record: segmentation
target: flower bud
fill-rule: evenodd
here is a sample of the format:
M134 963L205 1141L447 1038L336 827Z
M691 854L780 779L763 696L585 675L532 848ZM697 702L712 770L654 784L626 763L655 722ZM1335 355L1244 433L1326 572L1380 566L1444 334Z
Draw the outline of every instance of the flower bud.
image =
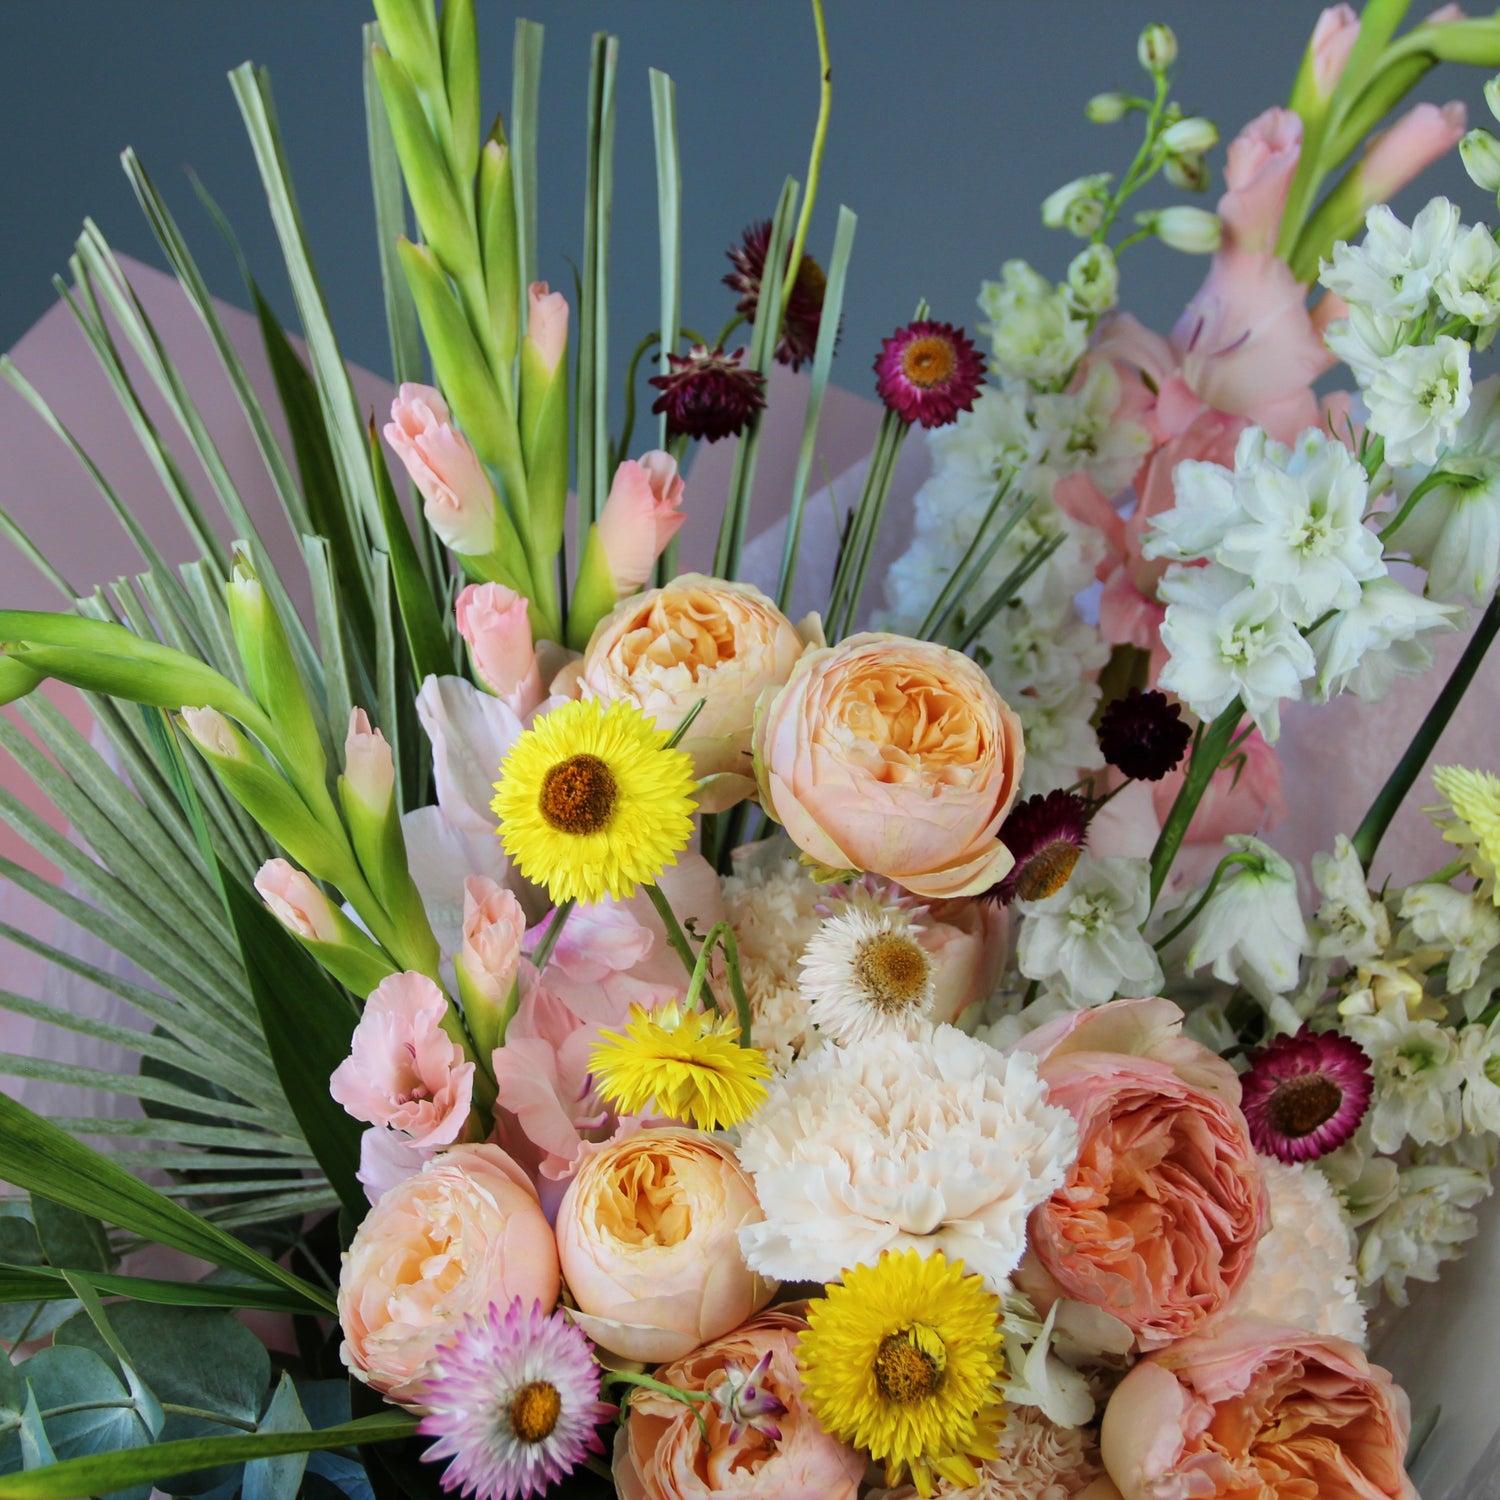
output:
M1362 201L1361 214L1373 203L1386 201L1460 141L1466 128L1466 110L1462 102L1454 101L1442 106L1426 102L1413 106L1392 125L1371 140L1357 169L1357 181Z
M1459 149L1463 164L1471 180L1483 190L1494 193L1500 191L1500 142L1490 132L1476 127L1467 133L1460 142Z
M1103 221L1111 178L1108 174L1091 174L1071 181L1049 195L1042 204L1042 221L1048 228L1064 228L1078 237L1088 238Z
M1169 157L1164 164L1163 171L1167 181L1177 188L1188 191L1201 192L1206 190L1210 181L1210 174L1203 157L1194 153Z
M526 338L536 349L549 376L555 370L566 352L569 322L569 306L562 293L550 291L547 282L532 282L528 289L529 314Z
M1219 139L1217 128L1211 120L1198 115L1179 120L1162 131L1160 139L1162 147L1171 155L1200 154L1215 145Z
M540 672L528 617L528 600L500 584L487 583L467 586L458 597L455 607L457 629L469 648L471 663L481 686L504 701L519 718L536 708L543 698Z
M262 865L253 882L271 914L306 947L335 978L358 996L366 996L396 969L388 958L307 876L284 859L275 858Z
M1191 206L1174 206L1140 217L1137 222L1147 223L1159 239L1172 248L1188 254L1210 254L1218 249L1222 238L1222 225L1217 215Z
M646 584L655 563L687 518L680 508L685 487L673 458L666 451L652 450L637 462L628 460L619 465L599 521L600 538L619 598L636 592Z
M1493 116L1500 122L1500 75L1496 75L1484 84L1484 96L1487 104Z
M1106 312L1115 305L1118 297L1119 273L1115 256L1107 245L1095 244L1087 247L1074 257L1068 268L1067 283L1069 293L1075 305L1084 312L1096 314Z
M449 407L437 389L410 382L402 384L391 408L391 420L384 428L384 437L397 454L424 499L424 515L443 543L460 555L485 556L495 545L496 496L477 454L466 438L452 424Z
M456 963L465 1020L480 1055L486 1057L504 1042L505 1032L519 996L516 987L526 922L524 913L514 894L487 877L474 876L465 880L462 944Z
M395 770L391 748L381 732L373 728L364 710L353 708L345 743L345 783L351 795L357 796L366 807L373 811L382 812L391 805L394 790Z
M1120 120L1133 107L1130 97L1119 91L1110 91L1095 95L1088 101L1085 111L1088 120L1097 124L1111 124Z
M1178 43L1174 31L1165 23L1153 23L1144 28L1138 40L1138 59L1143 69L1152 74L1162 74L1172 67L1178 57Z
M1318 99L1325 102L1331 97L1342 75L1360 30L1360 18L1346 2L1323 9L1315 26L1310 43L1312 79Z
M569 433L567 350L569 306L561 294L549 291L545 282L535 282L529 288L528 325L519 363L520 381L521 439L527 478L529 544L534 560L534 577L547 579L561 545L568 499ZM539 605L537 618L544 632L561 634L541 608L542 596L532 591Z

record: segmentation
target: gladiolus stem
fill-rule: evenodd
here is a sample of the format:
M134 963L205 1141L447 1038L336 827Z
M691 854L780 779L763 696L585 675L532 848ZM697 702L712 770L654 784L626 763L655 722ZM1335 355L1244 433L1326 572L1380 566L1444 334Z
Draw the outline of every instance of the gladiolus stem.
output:
M804 252L812 213L817 196L827 131L831 112L832 86L831 63L822 0L811 0L819 52L820 82L820 102L810 155L806 190L792 244L782 291L782 307L786 306L791 296Z
M666 896L655 883L643 886L665 927L669 945L677 955L689 977L690 983L697 970L698 958L678 921ZM705 976L702 989L707 993L711 1008L720 1010L716 995Z
M540 944L530 958L539 974L544 972L564 926L576 903L575 899L570 898L555 908L552 919Z
M1236 697L1223 712L1211 722L1199 743L1195 744L1184 780L1156 842L1151 855L1150 895L1153 907L1185 837L1189 826L1213 775L1227 754L1244 711L1242 700Z
M1496 594L1487 608L1445 686L1412 739L1410 745L1371 806L1351 841L1355 852L1367 873L1387 828L1427 762L1477 672L1500 627L1500 593Z

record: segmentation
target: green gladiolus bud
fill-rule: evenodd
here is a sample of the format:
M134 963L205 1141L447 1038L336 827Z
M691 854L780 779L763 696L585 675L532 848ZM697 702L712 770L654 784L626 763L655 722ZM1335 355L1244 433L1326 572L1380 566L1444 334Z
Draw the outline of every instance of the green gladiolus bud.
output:
M578 651L585 650L595 627L617 604L616 587L597 522L589 528L571 599L567 625L567 646Z
M472 181L477 166L480 130L480 77L477 35L473 0L444 0L439 22L441 55L453 141L455 174L460 184Z
M384 41L392 56L396 58L422 92L435 99L443 93L443 70L432 0L374 0L374 7Z
M270 911L307 949L330 974L353 993L364 998L388 976L399 971L391 959L323 893L309 877L279 857L263 864L253 884Z
M506 361L514 357L517 348L520 298L519 258L512 161L498 120L479 158L479 228L489 317L495 346Z

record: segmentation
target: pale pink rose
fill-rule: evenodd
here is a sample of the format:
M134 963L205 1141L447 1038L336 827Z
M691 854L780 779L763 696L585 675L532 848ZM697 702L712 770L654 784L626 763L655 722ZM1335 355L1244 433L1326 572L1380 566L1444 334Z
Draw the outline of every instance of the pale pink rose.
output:
M886 876L919 895L933 899L978 894L1002 879L1015 862L997 833L1018 792L1024 754L1020 722L975 663L947 647L869 632L803 655L783 689L768 698L758 716L752 741L763 804L803 852L830 869L856 869Z
M617 598L637 593L649 580L656 562L687 518L680 508L684 490L675 459L662 450L652 450L638 460L624 460L617 469L598 523L600 540Z
M551 292L546 282L538 281L530 284L528 291L528 320L526 337L535 347L549 373L556 370L566 351L569 321L569 306L562 293Z
M1411 107L1400 119L1369 142L1358 168L1362 202L1366 207L1387 200L1457 144L1466 131L1466 106L1459 100L1440 106L1424 102Z
M483 467L470 442L452 425L449 408L436 388L403 382L392 405L391 420L384 428L384 437L401 460L424 499L424 515L443 543L459 555L483 556L493 550L496 497Z
M390 806L394 788L395 770L391 747L379 730L373 729L365 710L354 708L351 713L345 744L344 781L347 789L369 808L379 811Z
M1302 120L1293 110L1272 107L1245 126L1229 147L1224 169L1225 190L1217 206L1227 241L1237 249L1249 253L1274 253L1289 189L1298 166L1302 140Z
M617 1433L612 1474L621 1500L716 1500L720 1497L774 1496L776 1500L856 1500L865 1469L864 1456L825 1433L805 1404L796 1359L797 1338L806 1326L803 1303L766 1310L735 1330L655 1372L657 1379L687 1391L712 1390L723 1382L728 1364L747 1374L769 1353L770 1367L758 1386L785 1408L768 1419L779 1435L773 1438L753 1427L735 1438L722 1410L713 1401L696 1405L707 1426L707 1442L701 1439L693 1412L682 1403L641 1388L631 1394L629 1417Z
M470 876L464 883L463 941L459 957L467 981L481 1000L494 1007L506 1004L517 972L527 919L514 893L484 876Z
M1314 85L1321 99L1330 98L1342 75L1359 32L1359 17L1349 4L1339 3L1324 9L1316 22L1310 43Z
M253 882L269 910L288 929L305 940L332 943L340 941L341 933L332 903L309 877L280 857L263 863Z
M1225 1309L1247 1277L1268 1215L1265 1187L1238 1101L1239 1086L1231 1068L1206 1048L1180 1036L1181 1012L1167 1000L1124 1001L1058 1019L1021 1042L1021 1049L1037 1052L1050 1102L1070 1111L1079 1129L1080 1151L1064 1186L1031 1214L1029 1262L1020 1283L1044 1304L1059 1295L1101 1309L1129 1327L1140 1350L1154 1349L1190 1334Z
M466 585L456 599L455 612L458 631L470 649L471 662L482 686L505 702L520 719L538 707L543 697L541 674L528 617L529 600L506 586L494 583Z
M725 1142L688 1130L667 1128L638 1131L585 1157L557 1213L557 1243L563 1276L577 1308L574 1320L595 1343L621 1358L656 1363L676 1359L738 1326L769 1301L777 1285L749 1270L740 1251L738 1230L763 1218L750 1180Z
M401 1131L417 1145L427 1147L447 1145L458 1139L468 1120L472 1097L474 1063L464 1060L464 1051L441 1028L449 1003L437 985L427 976L410 971L386 977L370 996L352 1036L352 1053L335 1071L330 1081L331 1096L352 1116L367 1123Z
M1242 1496L1265 1500L1349 1497L1356 1500L1418 1500L1403 1463L1411 1426L1407 1398L1385 1370L1371 1364L1355 1344L1260 1320L1236 1317L1138 1362L1116 1389L1102 1419L1102 1452L1106 1467L1125 1500L1189 1500L1193 1497Z
M467 1317L483 1315L493 1303L506 1307L516 1296L550 1310L556 1304L560 1284L556 1246L532 1185L514 1161L493 1145L459 1145L442 1152L416 1174L392 1185L367 1214L342 1262L337 1308L343 1335L341 1358L352 1374L398 1403L409 1403L418 1388L418 1376L433 1351Z
M624 699L634 702L663 728L674 728L700 698L705 703L681 745L692 754L699 778L724 778L713 786L712 807L722 809L755 792L749 743L756 704L763 692L785 683L810 641L756 586L686 573L665 586L623 601L595 629L583 659L581 682L583 694L609 701Z

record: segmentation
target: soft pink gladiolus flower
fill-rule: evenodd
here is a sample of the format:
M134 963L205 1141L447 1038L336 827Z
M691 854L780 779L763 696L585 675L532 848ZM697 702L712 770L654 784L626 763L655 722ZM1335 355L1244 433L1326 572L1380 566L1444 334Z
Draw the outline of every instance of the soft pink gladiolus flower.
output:
M379 730L373 728L365 711L354 707L351 714L345 745L344 779L347 787L368 807L377 811L388 807L392 798L395 779L395 769L390 745Z
M262 864L254 880L255 888L273 915L287 928L299 937L307 940L329 943L338 941L340 934L331 902L308 876L283 859L275 858Z
M1254 1496L1262 1500L1298 1500L1302 1497L1356 1497L1360 1500L1418 1500L1403 1463L1411 1426L1407 1398L1385 1370L1371 1364L1353 1343L1254 1318L1232 1318L1139 1362L1116 1389L1103 1416L1102 1451L1106 1467L1125 1500L1182 1500L1219 1495Z
M464 974L480 998L496 1007L505 1005L517 973L526 921L524 912L512 891L483 876L470 876L464 883L463 938L460 959Z
M764 804L802 851L829 869L855 869L886 876L920 896L936 899L978 894L1003 878L1014 862L997 833L1018 792L1024 752L1020 722L975 663L949 648L882 633L851 635L835 647L810 650L798 661L788 681L760 710L752 740Z
M457 629L469 648L474 668L482 686L505 702L522 719L539 705L543 696L541 674L528 617L529 600L504 585L491 582L464 587L455 603Z
M1410 109L1390 127L1369 142L1359 168L1361 196L1366 206L1385 201L1456 145L1465 132L1467 121L1466 106L1458 100L1440 107L1430 103L1420 103Z
M538 281L530 284L528 291L528 321L526 337L536 349L549 373L556 370L566 351L569 321L569 306L563 294L550 291L547 282Z
M470 442L452 426L450 410L437 389L414 383L403 383L392 405L391 420L384 428L384 436L401 460L424 499L424 515L444 544L460 555L483 556L493 549L496 499L489 480Z
M665 451L653 450L637 460L624 460L617 469L598 523L600 540L618 599L636 593L649 579L656 562L687 518L680 508L685 488L674 459Z
M337 1067L329 1083L333 1099L358 1120L403 1131L415 1144L425 1147L448 1145L458 1139L467 1122L471 1105L474 1065L441 1028L449 1004L432 979L411 971L385 978L369 998L353 1035L351 1056Z
M1455 3L1447 3L1427 15L1424 19L1425 24L1441 25L1463 20L1467 18L1467 14L1461 6Z
M1313 78L1319 96L1325 100L1331 96L1342 75L1359 32L1360 22L1357 14L1349 4L1341 3L1325 8L1320 14L1311 38Z
M641 1129L585 1158L559 1209L556 1240L564 1278L577 1306L575 1320L590 1338L620 1358L656 1363L681 1358L704 1343L737 1327L769 1301L777 1286L745 1266L737 1230L762 1218L752 1183L725 1142L687 1129Z
M1293 110L1271 107L1246 126L1229 146L1224 171L1226 189L1216 208L1224 225L1226 242L1239 251L1258 254L1274 252L1288 192L1299 163L1302 140L1302 120Z
M374 1205L390 1188L416 1174L444 1148L425 1148L414 1145L409 1137L398 1131L371 1125L361 1136L360 1163L356 1176L364 1189L367 1200Z
M1276 750L1254 729L1238 748L1234 757L1216 771L1188 829L1187 842L1216 845L1232 834L1258 834L1270 830L1286 816L1286 806L1282 790L1282 765ZM1164 822L1185 776L1186 762L1154 784L1152 794L1158 817Z
M433 1351L469 1317L485 1315L492 1304L507 1306L517 1296L548 1311L556 1305L560 1283L556 1245L534 1188L518 1165L495 1145L459 1145L440 1153L417 1173L390 1186L363 1221L343 1259L338 1296L342 1360L351 1373L397 1403L410 1404L420 1387L420 1376Z
M785 1409L774 1417L775 1438L752 1426L735 1435L714 1401L696 1406L708 1427L707 1443L701 1442L694 1412L683 1403L643 1389L632 1394L629 1419L617 1433L612 1474L621 1500L715 1500L760 1495L782 1500L856 1500L865 1468L864 1456L825 1433L805 1404L796 1359L797 1337L806 1326L801 1303L764 1311L739 1328L656 1372L657 1379L685 1390L710 1390L722 1383L728 1364L750 1371L769 1353L769 1369L760 1383Z

